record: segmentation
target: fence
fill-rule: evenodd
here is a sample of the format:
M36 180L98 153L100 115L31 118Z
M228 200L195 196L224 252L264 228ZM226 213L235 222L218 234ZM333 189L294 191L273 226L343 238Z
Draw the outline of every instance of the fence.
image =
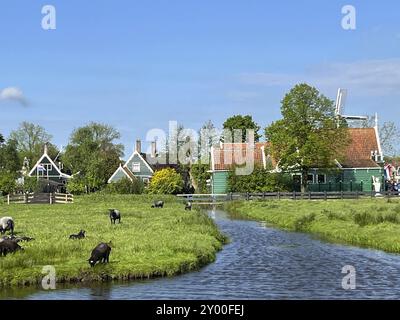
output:
M327 183L324 183L308 184L307 189L307 191L316 192L335 192L333 191L340 192L363 192L365 186L363 182L359 183L350 182L346 183L340 182L331 182ZM294 189L296 190L300 190L300 186ZM372 186L370 186L370 189L372 189Z
M10 194L5 197L5 201L9 204L65 204L74 202L74 198L72 194L56 193L27 193L23 194L19 194L11 195Z
M310 191L306 192L275 192L253 193L240 193L218 194L184 194L176 195L181 199L197 203L212 203L228 201L247 200L280 200L284 199L297 200L319 200L350 199L385 197L399 197L399 192L384 192L378 193L374 191L369 192L357 191L336 191L330 192L326 191L320 192L315 192Z

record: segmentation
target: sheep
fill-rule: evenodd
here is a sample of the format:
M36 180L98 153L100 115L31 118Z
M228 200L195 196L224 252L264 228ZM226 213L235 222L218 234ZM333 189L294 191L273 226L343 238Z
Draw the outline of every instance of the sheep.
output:
M13 235L14 231L14 227L15 225L12 217L2 217L4 218L0 218L0 233L4 235L7 230L10 230L10 234Z
M81 231L77 234L71 234L69 237L69 239L81 239L85 238L85 233L87 232L83 230L79 230Z
M19 250L23 250L23 249L21 246L20 247L16 241L7 239L0 242L0 256L5 256L9 253L12 253Z
M105 243L101 243L98 245L92 250L91 255L88 261L91 267L94 267L97 262L104 263L109 263L109 257L111 250L111 248L109 244Z
M164 201L154 201L153 206L152 204L151 208L163 208L164 204Z
M121 215L119 210L113 209L109 209L109 215L111 223L111 224L114 223L115 225L115 222L117 219L120 224L121 222Z
M192 207L192 203L190 202L191 201L187 202L185 206L185 210L187 210L191 211Z

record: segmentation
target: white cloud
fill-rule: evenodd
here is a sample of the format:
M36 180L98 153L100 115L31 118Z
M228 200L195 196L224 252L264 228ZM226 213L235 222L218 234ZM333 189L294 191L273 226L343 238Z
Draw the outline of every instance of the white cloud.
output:
M26 99L24 96L23 92L19 88L15 87L8 87L1 90L0 91L0 101L15 101L25 106L28 104Z
M291 86L300 82L307 82L321 89L331 89L340 87L349 89L358 94L373 95L400 94L400 59L388 59L384 60L368 60L349 63L333 63L316 66L302 73L296 74L268 73L246 73L239 76L241 82L248 85L269 86Z

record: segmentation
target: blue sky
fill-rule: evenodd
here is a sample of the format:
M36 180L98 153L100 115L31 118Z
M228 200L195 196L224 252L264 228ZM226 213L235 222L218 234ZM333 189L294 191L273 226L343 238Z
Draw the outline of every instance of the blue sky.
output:
M122 134L121 142L126 146L126 157L130 153L136 138L145 139L146 132L153 128L167 129L169 120L176 120L189 128L198 129L210 118L217 127L229 116L235 114L250 114L263 127L280 117L280 100L295 83L305 81L315 86L331 99L335 99L337 88L342 87L349 90L345 113L357 115L378 112L382 121L394 121L400 127L400 22L400 1L322 1L318 0L290 1L199 0L93 1L45 1L3 0L0 5L0 90L15 88L14 99L0 98L0 132L6 135L22 121L29 121L43 125L52 134L57 145L65 145L72 130L91 121L103 122L115 126ZM57 29L45 31L41 27L41 9L46 3L56 7ZM344 30L341 26L342 6L352 4L357 9L357 30Z

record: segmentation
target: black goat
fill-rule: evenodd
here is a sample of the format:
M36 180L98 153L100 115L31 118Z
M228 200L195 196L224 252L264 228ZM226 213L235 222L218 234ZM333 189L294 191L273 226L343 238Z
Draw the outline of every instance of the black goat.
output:
M69 239L81 239L85 238L85 232L87 231L81 230L80 231L78 234L71 234L69 237Z
M111 223L111 224L114 223L115 225L115 222L117 219L120 224L121 222L121 215L119 211L120 210L113 209L109 209L109 215Z
M190 202L191 201L187 202L185 206L185 210L187 210L191 211L192 207L192 203Z
M19 250L23 250L18 244L16 241L7 239L0 242L0 257L1 255L5 256L9 253L12 253Z
M164 204L164 201L155 201L151 207L154 208L163 208Z
M109 261L109 256L111 251L111 247L106 243L101 243L98 245L92 250L90 258L88 260L91 267L94 267L97 262L104 263L108 263Z

